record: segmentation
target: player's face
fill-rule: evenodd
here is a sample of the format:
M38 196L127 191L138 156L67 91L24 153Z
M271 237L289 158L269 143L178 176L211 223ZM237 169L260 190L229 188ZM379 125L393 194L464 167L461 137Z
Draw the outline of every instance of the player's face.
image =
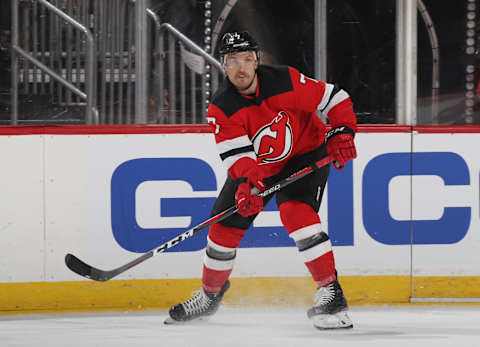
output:
M229 54L225 57L224 64L224 69L229 79L236 88L241 92L246 91L249 87L253 85L253 81L255 77L255 71L258 65L255 52L251 51L246 52L242 52Z

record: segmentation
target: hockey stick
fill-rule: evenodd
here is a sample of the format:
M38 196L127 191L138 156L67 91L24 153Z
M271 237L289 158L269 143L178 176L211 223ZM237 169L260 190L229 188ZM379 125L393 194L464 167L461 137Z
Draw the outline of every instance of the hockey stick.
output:
M72 271L82 276L93 280L102 282L107 281L124 272L129 269L162 252L193 236L193 235L209 226L227 218L237 212L238 208L234 205L200 224L192 228L135 259L117 268L110 270L102 270L87 264L72 254L66 254L65 259L66 266ZM319 168L328 164L332 161L328 156L305 168L280 181L264 191L256 194L263 197L273 194L286 186L300 179L313 172L315 166Z

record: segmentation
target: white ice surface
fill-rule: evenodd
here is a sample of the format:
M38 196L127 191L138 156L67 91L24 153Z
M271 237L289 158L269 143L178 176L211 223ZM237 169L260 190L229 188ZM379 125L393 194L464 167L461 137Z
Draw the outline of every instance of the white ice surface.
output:
M310 347L316 346L331 347L380 347L425 347L429 346L440 347L446 346L461 347L480 346L480 306L459 307L455 306L406 306L401 307L352 307L349 313L355 325L354 329L337 331L321 331L314 328L306 318L305 309L281 309L269 310L221 308L217 314L207 323L192 325L164 325L163 321L167 314L165 311L125 312L72 314L24 315L0 316L0 347L20 346L38 347L43 346L100 346L104 347L139 346L165 346L169 347L184 346L210 347L215 346L235 347L240 346L281 346Z

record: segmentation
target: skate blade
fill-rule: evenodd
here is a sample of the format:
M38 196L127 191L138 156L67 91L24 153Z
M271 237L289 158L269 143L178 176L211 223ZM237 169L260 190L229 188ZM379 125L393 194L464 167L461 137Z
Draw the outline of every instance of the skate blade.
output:
M209 319L209 317L200 317L195 319L184 321L179 321L175 320L170 317L168 317L164 320L164 324L167 325L186 325L203 324L207 323Z
M345 311L334 314L315 315L310 318L315 328L322 330L345 329L349 329L353 328L353 324L347 313Z
M180 325L185 324L185 322L173 320L171 317L167 317L164 321L164 324L167 325Z

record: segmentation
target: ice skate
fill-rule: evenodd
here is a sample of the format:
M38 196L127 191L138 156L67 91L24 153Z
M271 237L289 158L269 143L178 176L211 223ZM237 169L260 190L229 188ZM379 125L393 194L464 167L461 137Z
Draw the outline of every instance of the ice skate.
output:
M179 324L194 321L207 320L217 311L223 296L230 286L228 279L221 289L219 293L213 294L206 293L203 288L198 291L195 291L193 297L184 302L173 306L169 311L170 316L163 322L166 324Z
M317 329L330 329L353 328L353 324L347 314L348 306L341 287L337 280L327 286L319 288L315 295L314 302L315 300L315 306L311 308L307 311L307 315Z

